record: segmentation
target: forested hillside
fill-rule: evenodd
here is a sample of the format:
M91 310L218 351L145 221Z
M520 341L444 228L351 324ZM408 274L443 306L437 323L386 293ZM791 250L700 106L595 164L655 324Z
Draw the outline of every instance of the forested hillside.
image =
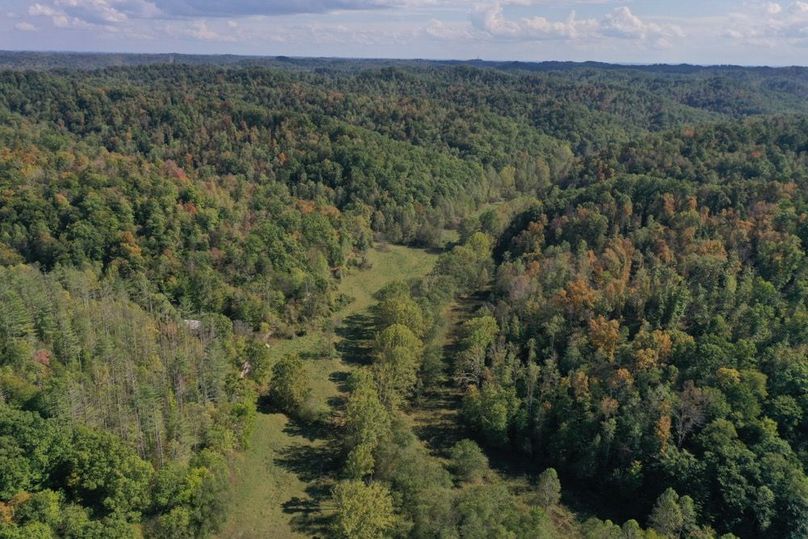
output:
M330 452L318 469L323 487L310 498L322 520L297 527L300 533L354 537L808 537L808 277L808 69L368 61L199 57L2 54L0 76L0 537L203 537L217 534L235 502L231 465L247 449L257 413L265 406L318 435ZM429 249L435 266L416 275L371 275L385 242ZM348 371L338 392L317 400L315 372L323 359L342 362ZM369 313L351 306L352 320L340 318L362 279L378 284ZM316 335L317 347L289 346Z

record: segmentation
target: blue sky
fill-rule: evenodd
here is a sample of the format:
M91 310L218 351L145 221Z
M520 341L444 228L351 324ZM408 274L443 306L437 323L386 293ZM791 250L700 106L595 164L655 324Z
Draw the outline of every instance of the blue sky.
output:
M759 1L751 0L271 0L0 0L0 49L139 52L225 53L271 55L457 59L582 60L641 63L729 63L747 65L808 65L808 0Z

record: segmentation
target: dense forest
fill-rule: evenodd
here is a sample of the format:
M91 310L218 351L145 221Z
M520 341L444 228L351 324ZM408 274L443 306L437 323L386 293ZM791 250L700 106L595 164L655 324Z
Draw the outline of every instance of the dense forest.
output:
M217 534L232 505L232 462L247 448L259 408L267 404L303 425L327 429L335 439L330 488L322 495L326 534L347 537L616 537L808 537L808 69L303 59L1 53L0 74L0 537L204 537ZM346 275L371 269L370 250L390 242L439 253L426 276L392 280L377 292L357 347L325 345L320 353L355 363L341 399L328 414L314 408L304 354L276 355L277 344L316 332L338 333L328 321L350 300L338 287ZM451 395L457 421L425 441L411 420L436 393ZM467 310L446 346L447 312L460 304ZM507 471L517 468L529 481L516 488Z

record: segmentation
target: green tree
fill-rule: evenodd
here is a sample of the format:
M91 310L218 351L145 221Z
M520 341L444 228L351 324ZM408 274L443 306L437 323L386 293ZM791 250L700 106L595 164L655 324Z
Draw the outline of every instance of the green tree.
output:
M149 487L154 471L151 465L141 459L130 449L110 434L94 432L84 428L77 428L66 459L65 468L67 475L67 490L77 499L90 503L97 502L103 512L120 514L130 520L138 520L142 511L147 508L150 501Z
M480 448L474 441L466 439L458 442L452 447L450 451L451 467L453 472L458 479L465 482L475 482L480 481L484 477L488 470L488 459Z
M400 324L395 324L387 327L377 335L374 345L375 357L373 372L382 400L390 406L398 405L412 390L418 380L418 372L421 366L423 358L423 345L421 341L407 326Z
M270 384L270 397L275 404L286 413L299 414L311 391L303 363L298 355L287 355L278 361L272 368L272 378Z
M541 507L548 508L559 504L561 499L561 485L555 468L548 468L539 475L536 491L538 502Z
M335 532L338 536L348 539L378 539L387 535L393 528L396 522L392 498L388 489L377 483L367 484L359 479L339 482L333 490L332 495L336 507Z
M483 378L487 353L489 348L494 342L499 332L499 328L496 319L491 316L487 315L469 319L461 325L461 332L460 349L456 357L454 368L456 381L460 384L480 384Z
M668 537L679 537L685 532L696 529L696 512L693 500L688 496L679 496L673 488L668 488L660 495L655 504L649 519L650 525L658 532Z
M408 291L403 291L396 293L391 293L376 305L375 310L376 325L379 329L394 325L404 325L417 336L422 336L426 328L423 311L419 305L413 300Z
M508 431L515 415L518 402L513 388L505 388L495 383L485 383L480 391L473 385L464 398L463 405L463 414L467 421L483 435L485 441L495 446L502 447L506 446L509 441Z
M349 452L348 473L353 477L359 478L371 474L375 466L374 453L380 442L391 435L391 416L381 401L373 380L366 373L358 373L353 382L354 386L346 405L345 419L346 433L345 439Z

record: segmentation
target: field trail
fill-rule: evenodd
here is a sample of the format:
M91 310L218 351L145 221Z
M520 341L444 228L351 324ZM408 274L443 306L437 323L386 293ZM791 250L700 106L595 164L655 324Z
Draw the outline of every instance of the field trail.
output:
M438 255L429 251L399 246L384 246L371 250L368 255L371 267L365 270L353 270L343 277L339 290L352 300L331 318L331 327L336 328L334 337L330 330L312 331L301 337L271 342L274 359L293 352L301 355L309 372L315 406L323 410L324 420L307 425L260 406L248 450L238 456L233 473L233 496L227 521L219 535L222 539L324 537L328 535L328 508L321 502L328 497L339 464L336 460L337 449L330 419L344 399L344 382L352 370L362 362L369 334L369 308L374 302L373 295L389 282L425 276L432 268ZM336 354L329 354L331 339L335 339Z
M462 323L471 318L482 303L483 293L478 295L461 297L447 306L444 311L440 339L443 350L444 368L446 376L442 383L431 389L413 402L411 407L405 412L415 433L427 446L434 455L440 457L455 443L463 437L459 414L461 402L461 392L451 378L451 368L446 359L453 357Z

